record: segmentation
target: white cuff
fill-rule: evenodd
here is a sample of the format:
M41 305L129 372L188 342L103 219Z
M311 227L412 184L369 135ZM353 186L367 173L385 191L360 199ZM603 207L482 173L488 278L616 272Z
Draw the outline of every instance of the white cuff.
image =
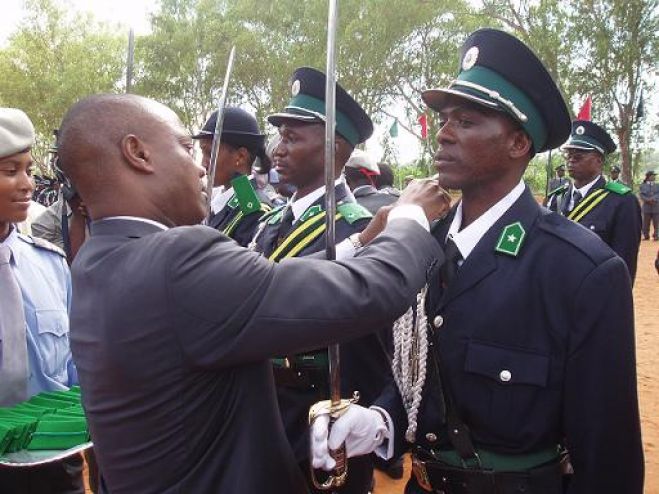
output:
M394 453L394 443L393 439L394 435L394 425L390 415L385 409L377 406L371 406L370 409L378 412L383 416L387 430L384 435L384 440L381 445L376 448L374 452L377 456L385 460L388 460L392 458Z
M414 204L403 204L394 207L389 213L387 222L390 222L399 219L410 219L415 221L427 231L431 229L427 218L421 206Z
M356 250L353 243L350 239L345 239L336 245L336 260L343 260L347 259L352 258L356 255Z

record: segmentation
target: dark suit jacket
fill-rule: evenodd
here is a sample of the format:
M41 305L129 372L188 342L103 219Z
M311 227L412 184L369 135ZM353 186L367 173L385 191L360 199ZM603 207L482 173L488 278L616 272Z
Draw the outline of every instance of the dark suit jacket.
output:
M569 494L641 494L643 481L643 458L637 397L632 296L629 277L621 259L591 232L537 205L528 189L483 237L458 271L456 279L445 293L442 289L439 269L432 273L426 307L429 324L451 390L462 419L470 429L476 446L499 453L518 454L537 451L567 441L575 472ZM436 375L430 362L418 422L417 443L429 449L448 445ZM502 228L519 220L527 234L517 258L494 252ZM403 450L407 420L399 397L393 386L378 400L394 417L398 451ZM451 214L433 233L443 243L452 219Z
M381 207L392 204L397 201L397 197L393 195L378 191L375 187L368 185L357 187L353 192L354 196L358 203L368 209L374 216Z
M83 392L83 400L101 471L111 494L236 493L306 493L305 484L283 432L277 407L269 358L277 355L299 352L377 330L401 313L426 279L426 272L437 257L437 243L422 228L410 221L397 221L356 259L334 263L317 260L289 260L276 265L244 249L213 229L201 226L161 230L156 226L133 220L109 219L93 223L91 236L77 256L72 268L74 290L71 317L71 344Z
M595 233L625 261L633 283L635 278L641 234L641 212L637 198L631 193L622 195L611 192L599 204L581 219L579 223ZM573 183L559 202L559 211L566 217L569 213L568 208L573 189ZM582 200L584 200L597 190L603 188L606 184L606 180L602 177L594 184Z

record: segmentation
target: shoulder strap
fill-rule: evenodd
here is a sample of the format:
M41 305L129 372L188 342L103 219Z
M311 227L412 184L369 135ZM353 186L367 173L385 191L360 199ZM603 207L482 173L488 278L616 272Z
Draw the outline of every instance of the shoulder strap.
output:
M26 236L18 235L22 240L33 245L37 248L51 252L55 253L66 259L66 253L62 249L48 241L44 239L30 235L24 235Z
M368 219L372 218L373 215L363 206L356 202L344 202L337 205L337 210L343 217L345 221L352 225L354 223L359 220L367 218Z
M604 187L604 189L619 195L625 195L631 192L631 188L622 183L618 182L608 181Z

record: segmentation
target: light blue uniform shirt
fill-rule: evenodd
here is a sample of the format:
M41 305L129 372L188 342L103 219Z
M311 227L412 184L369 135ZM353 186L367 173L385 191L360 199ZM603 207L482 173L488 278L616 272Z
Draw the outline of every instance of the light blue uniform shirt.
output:
M54 247L46 246L31 237L18 233L14 227L4 242L12 252L11 267L21 290L27 327L27 347L29 366L28 397L43 391L65 390L79 380L72 359L69 342L69 313L71 298L71 281L69 269L64 257L56 252Z

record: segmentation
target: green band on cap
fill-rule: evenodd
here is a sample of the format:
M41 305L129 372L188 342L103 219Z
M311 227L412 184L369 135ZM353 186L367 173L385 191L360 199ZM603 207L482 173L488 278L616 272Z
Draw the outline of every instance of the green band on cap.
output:
M494 103L500 108L510 114L514 119L518 121L531 138L536 152L543 147L547 138L547 128L539 110L525 93L494 71L485 67L477 65L468 70L462 71L451 85L451 89L467 93ZM471 83L467 86L461 86L460 81ZM520 117L519 112L526 116L526 122ZM473 86L482 86L482 90ZM491 96L493 92L497 93L495 97ZM505 103L511 103L514 107L510 105Z
M325 101L319 99L306 94L300 93L294 96L285 109L308 110L316 114L319 114L325 117ZM360 142L359 132L356 127L346 115L337 109L336 112L336 131L340 134L354 146Z

